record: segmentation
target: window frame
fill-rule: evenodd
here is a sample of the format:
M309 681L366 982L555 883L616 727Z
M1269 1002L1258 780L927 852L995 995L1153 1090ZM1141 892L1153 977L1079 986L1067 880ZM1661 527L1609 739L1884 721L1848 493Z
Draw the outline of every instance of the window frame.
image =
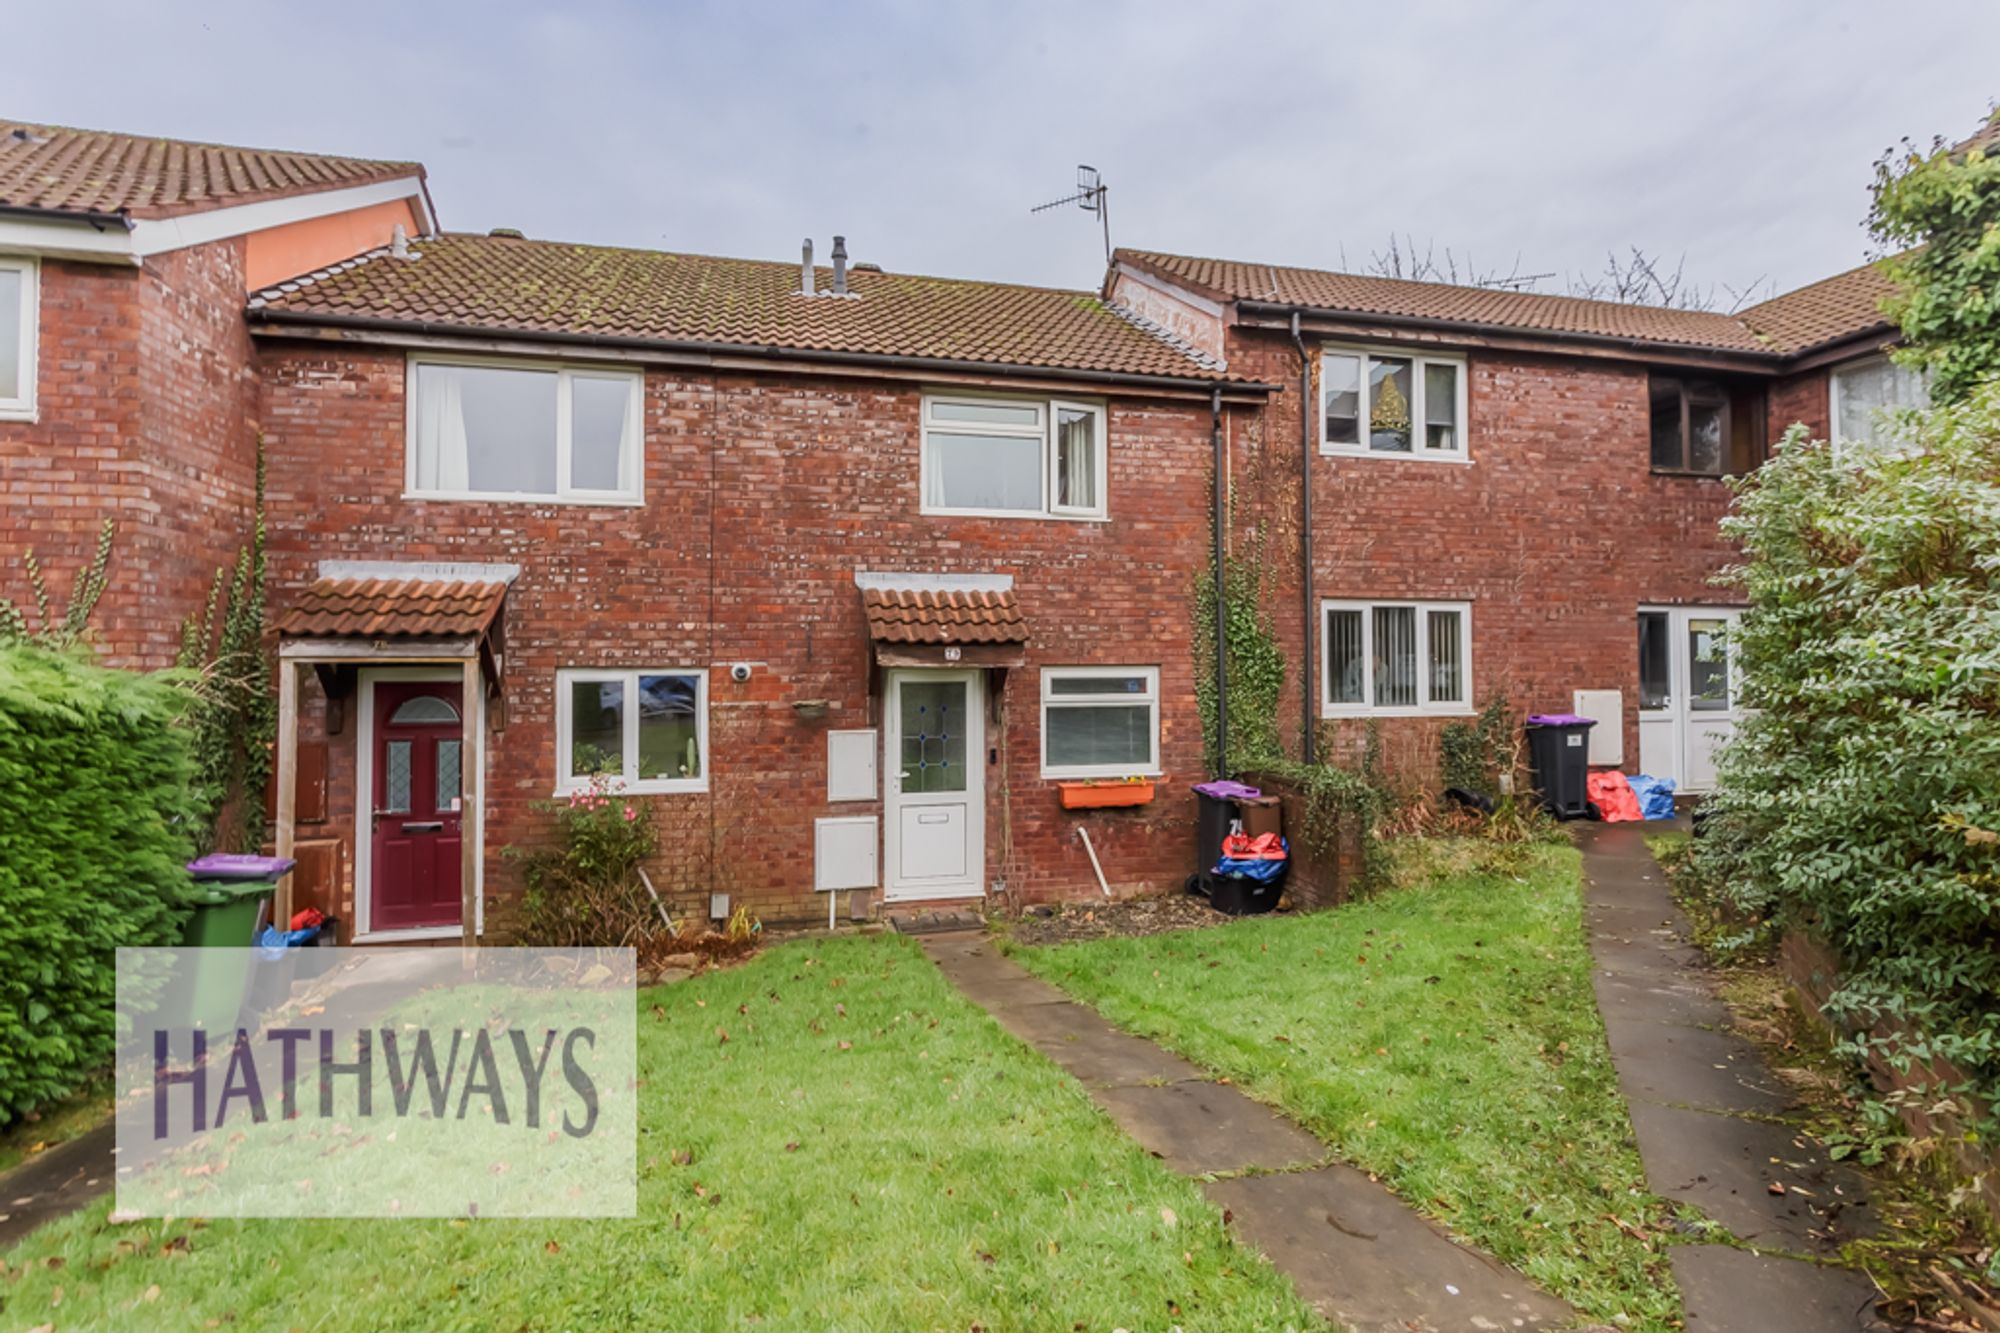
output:
M1319 611L1320 711L1322 718L1367 717L1474 716L1472 602L1455 600L1322 598ZM1373 644L1375 612L1381 609L1409 609L1414 612L1418 672L1416 705L1381 705L1374 703L1375 683ZM1329 611L1358 611L1361 615L1361 652L1364 664L1362 703L1336 702L1333 698L1333 667L1327 625ZM1430 612L1447 611L1459 613L1461 696L1457 701L1431 702Z
M1160 760L1162 709L1159 666L1074 666L1045 666L1040 669L1039 708L1040 774L1046 780L1069 780L1163 776ZM1051 765L1048 752L1049 716L1051 708L1072 710L1094 706L1130 706L1137 701L1149 705L1151 714L1149 759L1144 766L1112 765ZM1139 676L1147 680L1147 690L1142 696L1118 695L1058 696L1051 689L1057 680L1067 678L1102 679Z
M11 397L0 397L0 420L32 423L38 420L39 314L41 287L39 258L34 256L0 255L0 268L22 274L22 288L20 310L18 383L20 392Z
M1649 471L1656 475L1721 479L1736 474L1729 468L1734 436L1734 404L1728 387L1716 381L1706 381L1716 389L1717 400L1712 402L1706 395L1698 396L1691 393L1691 377L1679 374L1647 373L1647 440ZM1652 415L1653 385L1659 382L1671 382L1677 386L1680 406L1680 466L1664 468L1652 459ZM1719 406L1722 412L1721 439L1722 461L1718 471L1697 470L1690 466L1692 418L1691 407L1697 400L1705 406Z
M1850 439L1842 433L1839 383L1842 373L1882 366L1914 375L1923 390L1926 404L1929 400L1929 374L1922 371L1913 372L1897 364L1887 350L1836 364L1828 368L1827 376L1829 441L1837 456L1848 450L1863 450L1885 454L1904 452L1911 447L1908 441L1896 442L1877 439ZM1871 422L1871 433L1879 423Z
M1469 420L1469 359L1464 353L1445 353L1410 347L1329 342L1321 345L1314 379L1315 411L1318 422L1318 453L1324 457L1366 458L1460 464L1471 464ZM1412 448L1406 452L1370 449L1366 441L1371 402L1369 361L1382 358L1408 360L1411 364L1411 390ZM1328 355L1360 358L1359 402L1360 441L1354 444L1328 442L1325 383L1325 363ZM1425 368L1429 364L1449 365L1455 368L1457 448L1451 451L1430 450L1421 443L1427 424L1427 392Z
M921 396L919 411L919 511L924 515L1089 522L1108 520L1108 410L1104 403L1072 398L928 391ZM1040 441L1040 506L1036 509L1002 509L935 506L928 502L932 435L996 435ZM1095 423L1095 506L1060 506L1054 491L1057 484L1060 414L1065 410L1089 413ZM934 421L932 408L941 403L1029 406L1037 408L1040 424L1035 428L988 423Z
M405 499L434 501L578 505L583 506L639 507L645 504L645 371L641 368L577 362L412 352L407 359L405 385L406 425ZM556 376L556 489L552 492L503 492L426 490L418 486L419 367L430 366L526 371ZM621 467L625 448L633 451L634 489L630 492L573 487L569 482L573 450L573 386L576 379L627 380L629 397L625 438L621 444Z
M562 798L587 789L593 776L612 776L620 795L655 795L708 792L713 763L710 747L708 671L694 667L559 668L555 676L555 797ZM639 678L646 676L691 676L696 682L696 734L701 763L700 777L637 779L639 708ZM569 702L574 684L621 683L631 706L627 706L620 731L625 760L620 775L579 775L571 772L573 719Z

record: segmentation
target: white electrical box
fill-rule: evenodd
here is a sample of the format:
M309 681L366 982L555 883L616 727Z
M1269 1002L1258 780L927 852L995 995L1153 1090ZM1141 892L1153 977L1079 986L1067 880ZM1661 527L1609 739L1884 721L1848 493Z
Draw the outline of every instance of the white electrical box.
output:
M878 820L873 816L820 818L815 821L815 891L833 891L875 888L878 883Z
M827 801L831 803L876 800L878 793L878 734L875 729L831 730L827 735Z
M1622 691L1615 689L1578 689L1573 692L1573 710L1577 715L1595 720L1596 725L1590 729L1587 762L1593 766L1623 766L1623 732Z

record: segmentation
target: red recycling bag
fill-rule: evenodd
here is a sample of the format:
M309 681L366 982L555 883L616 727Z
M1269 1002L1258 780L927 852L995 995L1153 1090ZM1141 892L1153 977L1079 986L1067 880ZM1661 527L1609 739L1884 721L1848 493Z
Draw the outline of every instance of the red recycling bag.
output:
M1264 833L1254 838L1238 833L1225 837L1221 849L1223 858L1227 860L1250 861L1282 861L1288 858L1279 833Z
M1606 822L1638 821L1643 818L1638 800L1625 776L1619 771L1591 772L1587 781L1588 798L1597 804Z

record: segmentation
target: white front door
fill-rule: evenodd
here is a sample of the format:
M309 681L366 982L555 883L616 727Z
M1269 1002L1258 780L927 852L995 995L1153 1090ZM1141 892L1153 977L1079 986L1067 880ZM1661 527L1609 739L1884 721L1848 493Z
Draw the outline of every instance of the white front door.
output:
M899 670L889 673L885 714L885 898L892 900L980 897L984 890L984 751L981 678L975 670Z
M1681 792L1705 792L1714 786L1716 751L1733 732L1738 716L1737 681L1724 640L1741 615L1736 609L1682 608L1642 609L1639 614L1640 688L1640 768L1648 775L1672 779Z

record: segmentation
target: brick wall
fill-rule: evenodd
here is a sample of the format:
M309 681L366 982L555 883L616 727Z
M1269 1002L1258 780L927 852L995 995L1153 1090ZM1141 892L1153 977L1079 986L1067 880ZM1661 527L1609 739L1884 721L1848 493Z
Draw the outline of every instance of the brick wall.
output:
M1827 370L1816 370L1774 381L1769 392L1769 435L1774 445L1794 423L1804 423L1812 439L1825 440L1830 434L1829 376Z
M201 605L216 567L228 563L248 537L254 472L254 386L241 314L241 242L232 240L151 257L142 268L46 261L42 266L37 421L0 423L0 596L25 604L28 592L20 555L32 547L46 574L60 612L78 571L89 561L103 519L118 520L109 587L91 624L109 662L151 668L172 664L181 619Z
M1616 362L1473 349L1468 355L1469 465L1394 457L1313 457L1315 594L1318 598L1463 600L1472 603L1472 685L1475 706L1503 692L1517 713L1570 710L1576 688L1615 688L1624 692L1627 769L1637 765L1637 608L1644 603L1731 603L1732 593L1707 581L1733 558L1716 527L1730 501L1722 480L1651 474L1646 371ZM1297 515L1299 442L1298 355L1282 331L1231 329L1231 370L1285 387L1261 422L1261 466L1236 497L1239 524L1259 514L1274 519L1263 549L1275 624L1295 674L1285 693L1284 733L1296 746L1302 701L1296 673L1302 658ZM1439 720L1386 718L1380 727L1391 766L1429 775ZM1344 718L1321 727L1336 756L1357 753L1367 724Z
M1077 828L1088 827L1109 880L1121 893L1168 888L1186 874L1192 798L1181 799L1202 765L1188 636L1189 592L1208 548L1209 415L1206 403L1111 402L1108 523L925 517L918 512L918 390L891 382L653 371L646 379L645 506L636 508L404 500L404 356L395 352L276 343L262 348L262 418L268 435L273 601L281 607L327 558L515 562L523 568L507 602L507 730L490 738L488 901L512 893L511 868L491 853L544 836L547 819L531 808L554 790L554 675L560 667L705 667L710 682L710 792L649 798L668 837L655 876L688 907L714 883L771 920L824 914L811 890L813 818L879 812L879 804L825 803L826 730L878 725L855 570L1011 574L1032 633L1028 668L1009 672L988 738L987 877L1028 901L1098 892ZM1152 807L1072 815L1060 811L1055 785L1040 778L1039 666L1046 664L1146 665L1162 669L1161 752L1169 788ZM330 801L340 828L353 812L354 725L330 745ZM824 719L802 720L793 703L829 700ZM731 681L728 666L753 663L750 682Z

